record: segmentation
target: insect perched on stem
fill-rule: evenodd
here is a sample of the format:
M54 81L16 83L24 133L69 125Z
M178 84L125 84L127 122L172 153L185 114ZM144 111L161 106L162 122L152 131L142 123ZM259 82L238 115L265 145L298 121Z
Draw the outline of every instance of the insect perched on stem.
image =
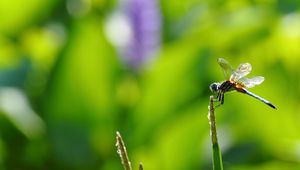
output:
M251 88L262 83L264 81L264 77L260 76L249 78L244 77L250 73L252 69L251 64L247 63L240 64L236 70L234 70L230 64L225 59L221 58L220 57L217 61L221 67L224 73L224 75L227 80L224 81L220 83L213 83L210 85L210 89L213 93L217 94L215 100L221 103L215 107L217 107L224 104L224 93L236 90L235 91L243 93L253 97L261 101L274 109L277 109L274 105L267 100L245 89L250 88Z

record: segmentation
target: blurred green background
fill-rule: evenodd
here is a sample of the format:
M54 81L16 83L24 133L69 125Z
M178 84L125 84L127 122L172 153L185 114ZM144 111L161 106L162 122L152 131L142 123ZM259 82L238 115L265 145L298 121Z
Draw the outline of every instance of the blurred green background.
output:
M225 169L230 170L288 170L300 169L300 2L296 0L261 0L217 1L191 0L182 1L170 0L130 0L117 1L107 0L69 0L65 1L53 0L44 1L34 0L0 1L0 169L9 170L60 169L89 170L123 170L115 145L115 132L119 130L125 141L134 170L141 161L146 170L173 170L212 169L211 158L211 148L207 115L210 92L208 87L212 82L225 80L216 59L222 56L235 67L244 62L252 63L253 70L250 76L260 75L265 77L265 83L250 90L275 104L279 110L274 110L255 99L239 93L225 94L225 105L217 109L217 125ZM138 20L132 25L125 22ZM139 59L132 59L134 52ZM128 41L134 41L133 45L128 45Z

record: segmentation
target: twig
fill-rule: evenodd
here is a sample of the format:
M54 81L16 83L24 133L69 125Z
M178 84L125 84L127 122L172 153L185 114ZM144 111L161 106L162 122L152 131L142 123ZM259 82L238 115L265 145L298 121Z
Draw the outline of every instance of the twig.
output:
M216 170L223 170L223 166L222 157L218 142L217 136L216 123L215 119L214 104L214 97L212 96L210 96L209 109L208 117L210 125L210 132L212 145L213 153L213 169Z
M116 139L117 143L116 141L117 152L119 155L121 159L121 162L124 168L124 170L132 170L131 164L129 159L128 156L125 145L119 132L117 130L116 135Z
M143 166L141 162L139 165L139 170L143 170Z

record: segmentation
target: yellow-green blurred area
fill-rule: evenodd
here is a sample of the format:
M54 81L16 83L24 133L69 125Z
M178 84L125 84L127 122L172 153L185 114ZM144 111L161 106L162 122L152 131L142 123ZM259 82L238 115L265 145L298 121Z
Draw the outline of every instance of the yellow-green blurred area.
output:
M128 153L134 169L138 169L139 162L143 163L145 170L212 170L212 152L207 114L210 93L209 84L225 80L222 71L216 60L221 57L229 61L235 69L241 63L250 62L254 68L249 76L265 76L265 82L250 91L272 102L279 110L274 110L258 100L240 93L225 94L225 102L223 106L216 109L219 140L225 169L230 170L296 170L300 168L300 0L241 0L237 1L173 0L159 0L157 7L161 12L161 38L160 49L155 55L154 59L138 68L131 68L123 62L121 53L109 38L125 30L120 27L121 21L114 21L115 27L109 26L111 16L118 10L119 2L108 0L68 0L64 1L52 0L15 0L7 1L1 0L0 5L0 169L7 170L58 170L62 169L87 170L123 170L115 145L116 130L120 132L126 144Z

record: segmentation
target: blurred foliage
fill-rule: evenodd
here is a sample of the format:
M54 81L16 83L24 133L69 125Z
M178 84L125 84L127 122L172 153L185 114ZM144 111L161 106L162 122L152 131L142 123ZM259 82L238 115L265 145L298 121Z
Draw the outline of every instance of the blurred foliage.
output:
M153 61L138 69L128 68L122 61L120 52L109 39L107 33L107 24L109 16L117 10L118 1L100 0L69 0L63 1L14 0L0 2L0 63L0 169L73 169L80 170L89 169L114 170L122 168L115 146L115 131L120 131L126 144L134 169L142 162L146 170L212 169L211 160L211 149L209 141L209 126L207 118L210 83L223 80L222 73L216 61L219 56L225 58L235 67L244 62L250 62L253 67L252 75L263 75L266 79L263 84L250 90L269 100L277 106L279 110L274 110L254 99L239 93L225 94L225 105L217 109L217 124L220 144L223 156L224 168L229 170L250 169L267 170L300 169L300 73L300 2L296 0L272 0L208 1L188 0L184 1L164 0L159 1L163 19L163 30L160 50Z

